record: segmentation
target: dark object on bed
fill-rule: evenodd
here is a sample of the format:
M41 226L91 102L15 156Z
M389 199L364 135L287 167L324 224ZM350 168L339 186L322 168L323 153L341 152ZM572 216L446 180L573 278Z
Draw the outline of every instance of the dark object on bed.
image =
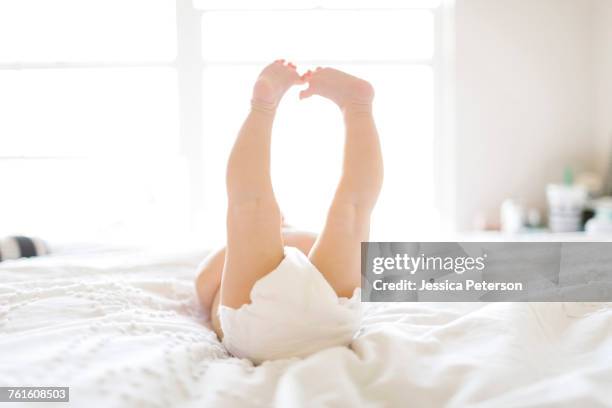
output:
M49 250L45 242L38 238L21 236L10 236L0 240L0 262L5 260L22 258L23 257L33 257L48 254Z

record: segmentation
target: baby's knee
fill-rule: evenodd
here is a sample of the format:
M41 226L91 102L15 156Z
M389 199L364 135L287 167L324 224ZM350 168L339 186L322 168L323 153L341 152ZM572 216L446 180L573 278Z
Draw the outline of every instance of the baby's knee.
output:
M264 229L269 232L272 227L275 232L277 228L279 235L282 227L282 218L279 206L274 200L268 200L255 199L236 202L228 202L228 222L231 229L237 228L242 231L246 229Z
M350 235L351 236L360 236L361 233L368 230L371 211L371 207L367 205L363 205L350 202L336 202L329 210L326 222L326 229L331 229L336 232Z

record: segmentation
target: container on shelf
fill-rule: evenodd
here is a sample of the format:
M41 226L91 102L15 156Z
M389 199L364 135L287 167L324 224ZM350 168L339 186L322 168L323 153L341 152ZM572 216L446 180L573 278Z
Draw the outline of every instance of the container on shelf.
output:
M549 227L552 232L573 232L582 230L582 212L587 202L588 195L587 191L584 187L579 185L557 184L548 184L546 192L549 209Z
M590 219L585 225L585 229L589 234L602 233L612 233L612 197L604 197L594 202L595 212L595 217Z

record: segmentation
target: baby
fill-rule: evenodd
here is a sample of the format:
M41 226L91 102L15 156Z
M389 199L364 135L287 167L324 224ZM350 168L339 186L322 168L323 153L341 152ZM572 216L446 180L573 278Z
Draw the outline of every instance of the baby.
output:
M196 285L200 301L210 315L213 328L227 349L235 356L247 358L256 363L280 358L303 357L325 348L349 345L360 324L360 243L368 239L371 212L377 200L383 179L383 167L379 139L372 114L373 88L368 82L331 68L318 68L301 76L297 73L295 65L278 60L263 69L254 86L250 111L237 137L228 161L226 179L228 199L226 248L211 255L202 264ZM345 142L342 174L321 233L316 235L283 229L282 215L274 195L270 173L270 154L272 126L277 106L288 88L301 84L309 85L298 94L301 99L316 95L332 100L341 110L345 125Z

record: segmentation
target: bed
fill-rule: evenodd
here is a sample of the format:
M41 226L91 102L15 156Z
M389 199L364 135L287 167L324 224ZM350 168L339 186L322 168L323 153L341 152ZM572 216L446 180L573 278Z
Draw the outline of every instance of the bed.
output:
M612 406L612 308L610 304L556 303L378 303L365 305L363 326L351 348L330 348L303 360L274 361L258 366L228 355L202 317L194 289L195 268L206 252L195 250L108 250L99 252L41 257L0 263L0 386L70 386L70 406L215 407L317 407L438 407L515 407Z

